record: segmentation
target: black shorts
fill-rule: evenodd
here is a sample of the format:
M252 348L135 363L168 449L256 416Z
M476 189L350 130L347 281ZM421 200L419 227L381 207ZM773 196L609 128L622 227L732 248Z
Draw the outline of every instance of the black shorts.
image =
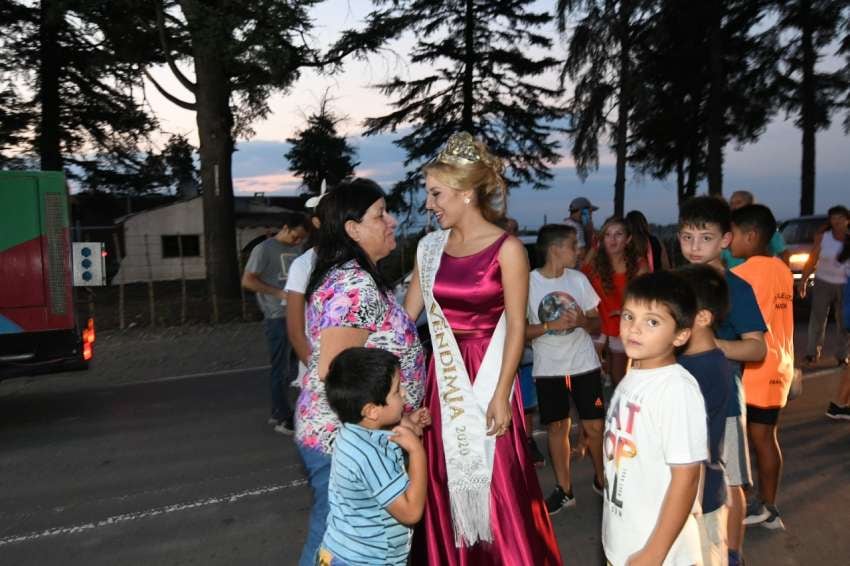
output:
M563 377L551 377L545 376L535 377L535 384L538 396L538 405L541 423L545 425L569 418L570 414L570 399L572 398L581 419L586 420L604 419L605 409L603 401L601 371L597 369L578 375Z
M762 408L747 404L746 407L746 419L748 423L754 423L764 425L776 425L778 421L780 410L780 408Z

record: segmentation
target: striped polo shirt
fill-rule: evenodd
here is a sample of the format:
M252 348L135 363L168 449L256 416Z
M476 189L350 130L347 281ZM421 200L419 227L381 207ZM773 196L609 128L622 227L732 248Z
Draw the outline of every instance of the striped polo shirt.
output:
M355 424L345 423L339 430L334 443L328 491L329 511L327 526L322 545L336 559L351 566L368 565L406 565L409 552L412 530L396 520L385 508L404 492L410 483L405 469L402 449L396 444L389 441L390 431L368 429Z

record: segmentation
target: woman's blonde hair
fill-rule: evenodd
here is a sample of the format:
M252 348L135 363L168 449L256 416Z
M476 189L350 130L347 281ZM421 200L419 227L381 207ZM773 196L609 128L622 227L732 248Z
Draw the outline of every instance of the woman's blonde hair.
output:
M471 190L475 193L477 205L487 222L496 223L505 218L507 201L507 185L502 175L503 167L502 160L491 153L485 144L464 131L451 136L445 148L438 157L423 167L422 171L426 175L432 175L448 186L457 191Z

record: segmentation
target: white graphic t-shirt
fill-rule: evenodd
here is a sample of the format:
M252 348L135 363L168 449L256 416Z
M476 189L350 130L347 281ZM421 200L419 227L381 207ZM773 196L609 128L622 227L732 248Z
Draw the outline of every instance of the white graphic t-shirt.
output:
M600 300L586 276L578 270L565 269L563 274L556 278L545 278L538 269L530 272L528 307L528 319L531 324L539 324L552 321L560 317L567 308L579 309L586 312L596 308ZM533 340L532 344L534 360L532 374L535 376L562 377L566 375L576 375L597 369L601 366L591 337L582 327L565 331L551 331Z
M695 378L677 363L652 370L631 369L616 388L607 413L603 447L605 485L602 536L606 557L613 566L622 566L631 555L643 548L656 525L663 501L671 480L670 466L703 462L708 459L707 420L704 401ZM688 518L680 534L672 546L663 564L669 566L702 564L698 527L693 513ZM694 502L694 511L699 512L698 495Z

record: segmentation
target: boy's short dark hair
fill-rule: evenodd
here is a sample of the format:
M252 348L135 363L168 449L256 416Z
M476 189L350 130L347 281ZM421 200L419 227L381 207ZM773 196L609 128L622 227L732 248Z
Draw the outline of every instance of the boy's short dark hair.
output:
M363 419L362 410L369 403L381 406L386 405L386 398L392 386L393 377L400 368L399 360L394 354L377 348L353 347L345 350L338 354L331 363L325 383L326 394L329 404L343 423L358 423Z
M759 244L762 249L766 248L769 242L776 230L777 225L774 215L768 207L758 204L752 204L740 208L732 212L732 223L739 227L744 231L755 231L759 236Z
M546 256L550 247L572 236L576 237L576 229L572 226L561 224L547 224L539 229L536 244L536 250L541 261L545 262Z
M665 306L675 321L676 329L680 330L692 328L697 310L697 300L694 291L684 278L670 271L660 271L639 276L632 280L627 287L624 297L624 303L629 300L647 303L656 303Z
M280 228L286 227L293 230L299 227L303 227L306 229L308 225L308 219L306 215L300 212L290 211L279 212L278 221Z
M730 304L728 286L724 277L717 269L703 264L688 264L676 269L675 273L685 279L694 291L698 310L707 310L712 313L714 327L727 316Z
M843 215L846 219L850 219L850 212L845 206L841 205L837 205L832 207L828 210L828 216L839 215Z
M717 224L723 234L728 233L731 229L731 210L727 202L720 198L712 196L700 196L693 197L681 205L679 215L679 229L688 226L693 226L697 228L703 228L708 224Z

